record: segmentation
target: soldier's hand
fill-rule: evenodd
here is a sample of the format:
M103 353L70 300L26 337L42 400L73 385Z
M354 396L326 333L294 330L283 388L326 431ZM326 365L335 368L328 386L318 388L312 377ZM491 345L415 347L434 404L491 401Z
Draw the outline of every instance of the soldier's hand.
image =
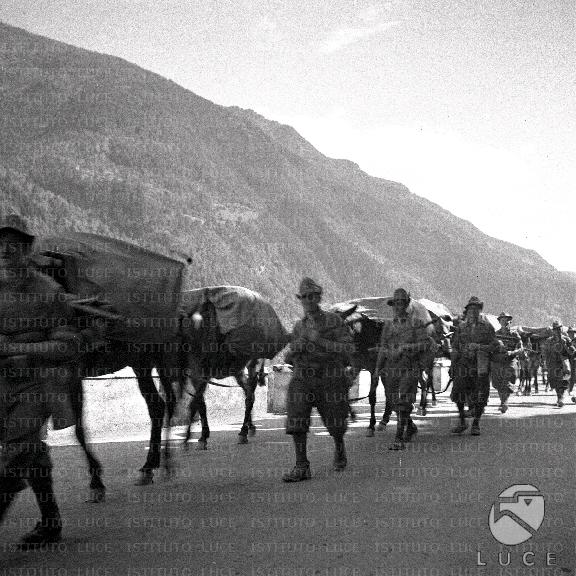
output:
M307 344L307 340L301 337L299 337L291 342L290 345L290 349L295 352L301 352L305 350Z
M311 342L317 342L320 338L320 334L318 330L311 328L307 330L305 335L307 340Z
M386 357L393 360L398 358L401 355L402 351L400 347L398 346L394 346L396 347L391 347L387 349L386 353Z

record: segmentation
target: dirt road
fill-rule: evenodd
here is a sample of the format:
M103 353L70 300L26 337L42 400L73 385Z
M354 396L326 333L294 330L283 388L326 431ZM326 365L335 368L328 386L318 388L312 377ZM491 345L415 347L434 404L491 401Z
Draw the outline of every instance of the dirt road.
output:
M178 451L178 476L170 482L159 477L151 487L132 486L146 446L141 442L99 444L96 448L104 463L109 496L104 504L85 504L87 476L78 446L54 447L53 452L58 492L66 525L64 541L49 551L18 552L12 543L36 521L36 508L30 490L22 494L2 529L0 576L102 576L127 574L134 576L327 576L400 575L414 576L491 574L572 575L576 564L575 445L576 404L557 409L550 394L513 399L510 411L504 416L496 411L496 399L492 399L479 437L449 434L455 408L444 395L426 417L416 419L420 431L414 442L401 452L388 451L393 428L371 439L363 437L367 414L363 413L347 434L349 466L342 474L331 471L332 443L316 418L310 444L313 480L291 485L280 482L281 474L293 464L290 438L283 433L283 417L270 415L259 420L259 432L246 447L237 445L234 431L213 432L208 452ZM513 506L529 506L545 500L545 515L540 526L526 542L504 547L490 534L489 512L501 492L514 484L535 486L543 496L526 498Z

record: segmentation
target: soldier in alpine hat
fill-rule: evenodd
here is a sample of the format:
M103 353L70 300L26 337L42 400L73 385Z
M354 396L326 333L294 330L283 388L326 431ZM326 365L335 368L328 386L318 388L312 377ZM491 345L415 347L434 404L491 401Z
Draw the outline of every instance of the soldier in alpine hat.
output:
M60 540L62 527L60 514L53 488L51 465L47 445L43 442L41 430L51 415L56 429L76 424L67 387L73 374L71 367L66 364L77 357L83 347L81 337L72 324L73 311L67 304L67 296L61 287L50 278L39 273L28 264L28 256L34 243L34 236L24 219L17 215L11 215L0 219L0 439L3 449L0 453L0 524L6 514L17 493L25 488L27 482L34 492L42 517L32 532L23 537L23 548L39 546Z
M490 369L492 384L497 391L501 400L500 412L505 413L508 409L508 398L514 391L513 387L519 374L518 357L523 352L523 346L521 338L519 334L516 330L511 330L510 325L513 317L509 314L505 312L501 312L498 318L501 328L496 331L496 336L500 344L500 348L493 353Z
M551 389L555 390L557 395L557 406L560 408L564 406L564 395L568 386L571 376L570 358L573 357L576 351L569 338L562 331L562 325L560 321L554 320L551 327L552 335L543 342L543 354L545 358L548 371L548 379Z
M301 303L305 316L295 323L286 362L293 365L293 375L288 386L286 432L293 436L296 459L296 464L292 471L283 476L284 482L295 482L309 479L311 475L306 447L312 407L316 407L335 444L334 469L338 471L346 467L347 461L344 443L344 436L347 426L349 381L345 371L349 361L349 356L354 350L352 335L338 314L321 309L322 287L310 278L306 277L301 281L297 297Z
M576 382L576 354L573 354L570 359L570 364L571 372L568 390L569 395L572 395L573 389ZM576 350L576 332L573 326L571 324L567 330L567 334L570 341L572 347ZM576 403L576 397L572 396L571 397L572 402Z
M381 374L386 392L386 401L397 414L397 427L395 439L389 449L396 450L403 449L405 441L410 441L417 432L417 427L411 418L411 414L416 397L419 378L423 368L428 362L427 358L435 347L435 343L432 337L434 330L430 316L426 309L418 303L413 303L409 293L403 288L398 288L394 293L393 298L388 301L388 305L394 307L394 317L392 321L385 322L382 328L378 355L375 370L376 374Z
M499 346L494 329L486 317L480 314L484 304L475 296L471 296L465 308L465 318L458 326L453 336L452 349L452 366L453 384L451 399L457 404L459 415L459 424L452 429L452 433L462 433L467 428L464 407L468 395L473 418L471 435L480 435L480 420L489 399L490 384L489 377L490 356Z

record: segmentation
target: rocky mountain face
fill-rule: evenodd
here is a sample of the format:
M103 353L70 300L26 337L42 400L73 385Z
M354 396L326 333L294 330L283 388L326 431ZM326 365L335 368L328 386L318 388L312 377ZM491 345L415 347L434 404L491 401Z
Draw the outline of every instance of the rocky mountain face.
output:
M481 297L490 313L508 309L521 324L547 324L554 315L570 322L576 314L576 276L558 271L536 253L490 237L435 204L413 194L401 184L369 176L352 162L325 157L290 127L266 119L250 110L219 106L159 76L115 57L90 52L0 24L0 189L2 209L18 211L30 217L39 231L50 234L67 229L96 232L124 239L161 252L191 258L187 285L239 284L255 289L272 300L286 321L300 313L294 295L301 275L310 275L324 286L327 303L358 297L390 294L395 287L404 286L415 295L443 302L454 312L459 312L472 293Z

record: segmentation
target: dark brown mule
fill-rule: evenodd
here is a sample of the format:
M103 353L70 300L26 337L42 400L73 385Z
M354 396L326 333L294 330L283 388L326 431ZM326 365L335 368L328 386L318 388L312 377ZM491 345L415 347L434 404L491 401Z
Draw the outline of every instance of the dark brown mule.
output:
M266 358L272 358L289 343L289 335L283 328L271 306L258 295L241 287L214 287L205 289L202 303L198 308L198 294L188 293L191 303L184 317L189 327L185 334L185 345L188 351L187 372L189 379L188 393L192 396L189 409L189 423L184 441L188 442L191 432L191 425L196 415L199 414L202 428L197 449L206 449L210 433L204 396L207 385L215 379L233 377L245 393L245 412L238 443L247 444L249 435L255 435L256 428L252 421L252 411L255 399L256 386L265 384L264 363ZM225 334L220 329L218 311L211 299L217 302L227 301L231 306L223 306L229 311L233 304L241 308L255 306L265 317L254 317L244 324L240 320L236 328Z
M370 406L370 418L366 436L373 437L376 426L376 414L375 409L376 403L377 387L380 380L379 375L375 373L375 369L377 357L377 349L382 331L383 321L370 318L365 314L356 310L359 306L355 305L344 311L336 310L351 328L356 348L356 352L351 357L351 372L350 377L352 382L357 378L361 370L366 370L370 372L370 389L368 397ZM392 413L391 403L387 401L385 405L385 409L377 429L382 430L386 426Z
M184 387L183 370L178 368L179 358L172 353L137 353L131 350L131 346L124 343L108 341L106 345L106 349L87 354L80 365L77 379L74 386L73 405L76 416L76 436L85 453L89 465L91 502L103 501L106 490L102 480L102 466L91 448L87 443L83 417L84 397L82 380L112 373L126 367L131 367L135 373L139 389L146 403L151 422L151 427L148 453L145 462L140 470L140 476L135 484L144 485L152 483L155 469L160 468L162 449L162 430L166 417L168 425L174 413L179 396L179 391ZM168 474L172 470L170 458L169 439L165 442L164 465ZM158 373L160 393L151 374L155 367Z

